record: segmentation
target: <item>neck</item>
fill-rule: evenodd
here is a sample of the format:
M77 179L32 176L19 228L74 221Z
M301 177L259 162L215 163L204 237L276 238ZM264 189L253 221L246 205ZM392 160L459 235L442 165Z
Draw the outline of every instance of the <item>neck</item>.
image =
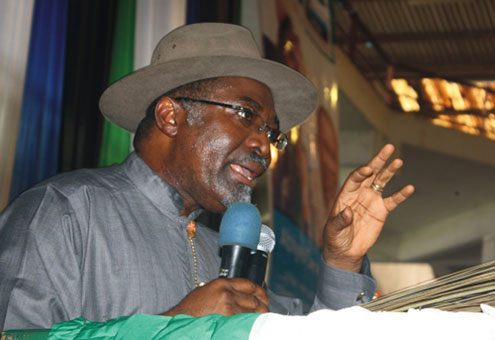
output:
M183 207L180 213L184 216L189 216L192 212L201 208L201 206L189 195L182 188L179 182L168 167L165 166L165 164L173 164L170 162L168 162L156 156L157 152L141 152L137 151L137 153L142 160L160 177L168 184L175 189L182 199L183 203Z

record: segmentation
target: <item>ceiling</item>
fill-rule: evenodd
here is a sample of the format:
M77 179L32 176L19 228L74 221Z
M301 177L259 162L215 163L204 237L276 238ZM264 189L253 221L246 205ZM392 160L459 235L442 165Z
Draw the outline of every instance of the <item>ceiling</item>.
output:
M389 66L394 65L393 78L438 77L456 81L469 80L495 80L495 0L335 0L335 40L352 58L360 70L368 79L385 78Z

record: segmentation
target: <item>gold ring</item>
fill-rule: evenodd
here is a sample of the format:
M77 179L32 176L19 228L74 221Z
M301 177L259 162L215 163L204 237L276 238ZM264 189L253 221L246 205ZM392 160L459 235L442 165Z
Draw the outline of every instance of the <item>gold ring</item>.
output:
M382 191L385 189L377 184L373 183L369 186L375 191L380 193L384 192Z

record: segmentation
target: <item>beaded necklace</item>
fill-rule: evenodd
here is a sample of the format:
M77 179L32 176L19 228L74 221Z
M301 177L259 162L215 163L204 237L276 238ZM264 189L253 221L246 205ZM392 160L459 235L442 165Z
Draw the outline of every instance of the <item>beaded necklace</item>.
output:
M197 267L197 259L195 246L193 238L194 239L196 235L196 222L192 220L188 223L187 230L187 234L191 248L193 257L193 272L194 284L195 288L204 286L207 282L198 282Z

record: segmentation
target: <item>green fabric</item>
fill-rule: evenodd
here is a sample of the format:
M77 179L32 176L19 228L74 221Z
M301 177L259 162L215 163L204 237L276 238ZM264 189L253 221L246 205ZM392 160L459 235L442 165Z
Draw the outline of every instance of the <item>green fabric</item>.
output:
M47 340L50 330L38 329L33 330L16 330L4 331L0 333L1 339L8 340Z
M111 65L109 82L112 83L133 71L135 18L136 6L135 0L119 0L117 7L117 15ZM129 154L131 137L129 132L115 125L107 120L104 123L102 142L98 166L105 166L123 162Z
M82 318L56 324L51 329L48 340L84 340L91 339L104 340L137 339L148 340L187 339L205 340L236 339L248 339L252 326L260 313L242 314L228 317L221 315L213 315L197 318L186 315L179 315L172 317L142 314L121 317L104 322L96 322L86 321Z

